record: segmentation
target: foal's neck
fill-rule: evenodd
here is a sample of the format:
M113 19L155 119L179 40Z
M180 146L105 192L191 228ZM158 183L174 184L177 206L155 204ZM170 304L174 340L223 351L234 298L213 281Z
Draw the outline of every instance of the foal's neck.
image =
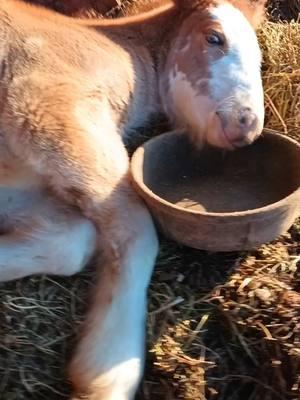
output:
M168 3L153 10L136 16L119 18L114 20L109 19L84 21L83 24L88 27L93 28L103 33L113 37L121 46L127 47L136 44L147 48L156 60L161 58L167 52L171 38L178 26L180 26L182 15L175 5L171 2Z

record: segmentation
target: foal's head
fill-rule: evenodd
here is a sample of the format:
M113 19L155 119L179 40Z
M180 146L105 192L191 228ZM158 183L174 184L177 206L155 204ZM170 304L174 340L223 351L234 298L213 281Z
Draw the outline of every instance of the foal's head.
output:
M250 143L259 136L263 128L264 112L263 93L261 75L261 54L256 36L255 29L263 18L265 1L261 0L254 2L247 0L176 0L176 6L182 11L183 19L181 24L172 40L160 84L161 94L166 110L180 126L187 128L197 142L206 142L215 146L231 149Z

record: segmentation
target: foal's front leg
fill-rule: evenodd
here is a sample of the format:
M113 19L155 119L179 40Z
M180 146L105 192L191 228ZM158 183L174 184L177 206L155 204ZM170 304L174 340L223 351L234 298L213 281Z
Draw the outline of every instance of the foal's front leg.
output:
M146 314L146 300L147 290L157 252L157 243L156 234L150 216L145 208L138 199L118 189L115 197L119 199L116 205L113 200L111 211L114 215L110 225L103 226L105 241L104 256L101 273L95 289L93 301L83 333L83 336L71 365L71 378L79 393L89 387L90 400L128 400L133 398L142 374L144 358L144 337Z
M146 311L146 293L157 253L158 243L152 220L146 208L132 190L128 180L128 156L111 117L109 108L98 108L96 102L90 107L89 99L81 108L83 93L76 97L73 87L55 87L53 92L48 87L46 98L40 98L36 108L36 118L33 95L28 103L31 110L24 110L15 102L8 103L5 118L6 126L4 130L12 151L19 157L26 153L26 160L50 182L55 192L64 199L79 206L84 214L93 221L98 231L102 252L101 268L91 306L81 341L71 364L70 373L71 379L78 392L87 392L92 400L128 400L133 398L142 373L144 352L144 338ZM27 82L23 90L27 90L37 82ZM54 97L56 103L54 108L48 107Z

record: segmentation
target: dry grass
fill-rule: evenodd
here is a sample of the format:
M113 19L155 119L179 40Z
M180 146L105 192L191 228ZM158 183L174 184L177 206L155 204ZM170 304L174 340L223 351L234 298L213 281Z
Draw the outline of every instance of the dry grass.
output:
M153 336L154 348L151 362L156 364L153 378L153 367L149 367L145 390L150 390L150 395L144 399L202 399L203 383L203 371L206 372L205 394L207 399L228 399L232 400L249 399L271 400L280 399L296 399L300 389L300 345L299 341L300 301L299 287L300 279L297 264L299 260L298 233L293 231L271 245L262 247L251 254L224 254L214 255L188 249L179 248L169 243L164 244L157 272L151 293L153 307L153 299L166 297L163 303L171 305L177 299L182 302L160 313L160 319L150 319L150 332L160 327L159 338ZM170 253L174 255L170 261Z
M299 132L300 124L300 23L293 22L289 23L272 23L270 22L265 24L260 33L260 40L264 53L264 68L263 66L266 106L266 123L268 127L287 133L294 136Z
M148 346L149 350L145 378L139 396L140 400L214 399L219 400L300 400L300 220L288 233L273 243L264 246L251 253L212 254L182 247L163 239L155 273L149 292ZM31 277L19 281L0 285L0 400L62 400L68 398L69 388L65 380L64 369L85 311L87 296L93 281L93 270L91 268L72 278ZM265 54L264 81L267 95L266 100L267 126L298 137L299 119L299 104L300 30L298 24L278 25L267 23L260 35ZM157 123L156 131L166 130L165 124Z

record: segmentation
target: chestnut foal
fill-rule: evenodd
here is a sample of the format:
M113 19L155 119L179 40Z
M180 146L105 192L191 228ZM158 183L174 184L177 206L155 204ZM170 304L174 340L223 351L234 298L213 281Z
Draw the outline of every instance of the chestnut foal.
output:
M124 137L133 134L133 128L145 123L150 114L164 110L176 126L187 129L195 144L209 143L228 150L251 143L261 132L263 124L263 95L260 71L261 56L254 29L263 17L264 2L250 3L246 0L176 0L140 16L111 21L83 21L70 18L14 0L0 1L1 69L0 146L1 158L0 214L2 223L0 241L0 280L6 281L37 273L70 275L80 271L95 253L99 274L92 302L82 336L70 366L70 377L76 393L86 392L89 400L133 400L143 370L146 305L146 293L158 249L157 237L149 212L131 188L128 171L128 157L123 142Z

